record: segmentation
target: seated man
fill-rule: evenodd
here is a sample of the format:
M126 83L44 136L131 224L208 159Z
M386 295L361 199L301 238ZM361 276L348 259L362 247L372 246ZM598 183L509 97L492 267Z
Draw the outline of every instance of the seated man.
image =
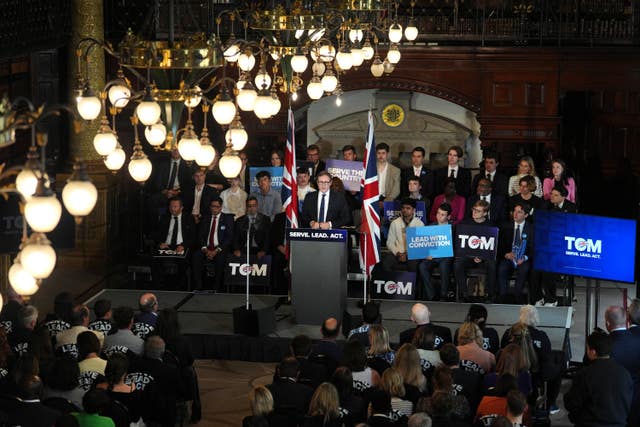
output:
M492 259L468 258L456 257L454 261L454 273L459 300L465 300L468 295L466 270L471 267L482 268L485 270L487 277L487 285L485 291L485 295L486 299L490 300L494 292L496 279L496 261ZM494 226L493 222L488 219L489 203L479 199L472 208L472 217L464 219L460 224L475 225L490 227Z
M415 200L411 199L404 199L401 203L401 215L391 222L386 245L390 252L384 255L382 262L382 266L385 271L392 271L397 269L401 266L405 266L409 272L416 272L419 260L409 260L407 250L406 227L419 227L424 226L423 222L415 216Z
M273 407L276 414L291 415L301 421L308 410L313 392L312 388L306 385L298 383L299 369L298 361L292 356L288 356L283 359L276 368L276 373L274 382L267 386L273 397Z
M109 356L115 352L118 352L126 355L129 351L138 356L142 356L144 345L144 341L133 333L131 330L134 314L132 309L128 307L119 307L114 310L113 316L115 324L116 332L106 337L104 343L104 353Z
M430 311L426 305L420 303L416 303L412 307L410 319L416 326L401 332L399 336L399 344L410 343L412 342L416 331L420 328L426 328L434 333L435 337L434 348L438 349L446 343L452 343L452 338L451 331L446 327L433 324L430 320Z
M434 258L430 256L425 260L421 261L419 265L419 275L422 281L424 288L424 297L429 300L437 300L446 301L448 292L450 280L450 274L454 257ZM445 225L450 224L451 206L447 203L442 203L438 208L436 214L436 222L430 225ZM431 277L432 272L436 267L439 268L441 284L438 290L433 285Z
M269 243L271 222L268 216L259 213L259 204L257 199L253 196L248 196L246 204L246 214L236 220L234 228L233 243L233 254L236 256L246 256L247 246L247 233L250 229L249 242L249 252L253 255L257 255L259 259L264 256L269 250Z
M251 195L258 200L258 212L268 217L271 222L277 213L281 212L282 208L282 202L280 192L275 190L271 186L271 175L266 171L261 171L256 174L255 180L257 180L259 189L255 192L251 193Z
M513 222L506 223L502 226L499 234L498 257L499 261L498 268L498 275L499 293L502 300L507 295L509 278L514 269L516 270L516 278L515 291L516 301L519 302L522 296L522 290L532 264L533 246L534 232L532 223L526 220L528 216L529 206L525 203L518 203L514 206L513 215Z
M552 211L568 213L577 213L576 205L567 199L568 194L568 190L563 186L560 186L552 188L550 196L550 205L549 209Z
M331 359L324 366L331 366L331 361L335 364L333 368L340 362L342 358L342 349L341 344L336 341L340 330L340 324L338 320L332 317L325 320L321 326L322 339L317 342L313 347L311 353L311 358L318 359ZM333 372L334 369L329 369L329 372Z
M226 260L231 250L233 240L234 218L233 214L226 214L222 213L222 199L216 196L211 199L209 206L209 214L203 218L199 226L197 243L199 250L195 251L192 258L192 262L194 285L194 289L199 290L203 288L202 278L203 274L203 266L211 263L214 267L214 290L219 292L222 288L224 273L226 265Z
M111 305L111 301L107 299L98 299L94 304L94 308L95 320L88 325L89 330L95 330L103 332L106 335L108 335L112 329L111 317L112 315Z
M156 296L152 293L145 293L140 296L138 304L139 308L139 313L136 314L134 318L134 326L138 323L143 323L149 325L153 328L155 328L157 321L159 306L158 300Z
M8 339L11 350L17 356L27 353L30 349L30 344L34 330L36 326L38 317L38 311L36 307L32 305L25 305L20 309L19 314L20 322L14 326L10 334L8 334Z
M159 227L154 238L158 250L169 250L174 251L176 256L164 257L155 257L152 267L152 272L154 279L157 283L159 288L168 288L166 281L166 270L170 264L175 263L177 267L178 288L186 288L186 274L188 251L192 248L195 237L196 226L192 215L188 214L183 214L183 205L181 199L177 198L171 198L169 204L169 213L161 218ZM174 290L177 286L171 286Z
M85 305L76 305L73 310L71 322L71 328L61 332L56 337L56 352L69 353L77 356L77 336L81 333L89 330L88 328L90 311ZM99 331L92 331L98 338L102 348L105 338L103 333Z
M505 197L499 194L496 194L493 190L491 181L486 178L479 178L476 188L476 194L468 198L467 203L468 208L467 217L471 217L471 207L479 200L484 200L488 202L490 206L489 208L488 219L496 223L500 223L505 220L506 208L506 204Z
M369 330L372 325L380 322L380 307L379 303L369 302L362 306L362 318L363 324L357 328L351 330L348 335L348 340L359 340L365 348L370 347L369 336Z
M205 172L200 169L196 169L193 173L193 177L194 183L183 190L181 195L184 199L185 212L192 214L195 223L198 224L203 217L209 213L209 204L212 199L218 195L218 192L213 188L205 184Z

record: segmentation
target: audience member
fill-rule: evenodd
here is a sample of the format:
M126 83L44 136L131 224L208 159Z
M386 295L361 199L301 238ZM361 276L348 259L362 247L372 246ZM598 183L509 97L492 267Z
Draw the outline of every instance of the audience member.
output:
M476 422L483 422L483 418L495 418L498 416L507 416L507 395L513 391L517 392L518 390L516 378L509 374L504 374L498 377L495 389L491 395L485 395L481 400L476 412L475 417ZM526 425L531 426L531 422L525 422Z
M411 166L401 171L401 186L402 192L401 197L405 198L408 197L415 198L411 194L408 183L410 178L417 178L420 189L420 195L425 199L430 199L434 194L434 177L432 172L423 165L426 153L423 147L418 146L413 148L411 155Z
M434 369L442 364L439 351L435 349L435 335L433 330L425 328L418 328L413 337L412 344L417 348L420 359L420 364L422 368L423 372L427 372L429 375Z
M410 386L417 390L420 393L416 393L412 390L407 389L407 398L415 402L417 399L417 394L421 394L427 392L427 381L422 371L420 364L420 356L415 346L409 343L405 343L397 351L393 367L396 368L402 377L406 386Z
M190 344L184 336L180 332L180 327L176 310L172 308L165 308L159 312L157 324L155 333L164 340L167 350L178 359L181 372L184 368L193 366L194 359Z
M454 180L455 186L455 193L464 199L470 195L471 183L471 172L467 169L459 166L459 161L463 156L463 151L461 147L457 146L452 146L448 149L447 156L447 166L436 170L434 173L434 179L435 191L439 191L444 188L447 180L450 179ZM453 209L454 215L456 211L455 205ZM439 205L436 200L433 205ZM458 219L456 214L453 218ZM462 211L464 213L464 205Z
M343 181L337 176L333 176L331 180L330 190L334 192L342 195L345 199L349 212L349 222L345 225L350 226L354 225L353 219L354 213L358 211L362 206L360 199L356 196L358 192L350 191L346 191Z
M390 226L386 243L389 252L384 255L382 261L382 268L386 271L391 271L399 269L402 266L411 272L416 272L418 267L419 260L412 260L408 259L406 231L407 227L421 227L425 225L420 219L415 216L415 208L416 204L415 200L406 198L401 203L401 212L400 216L392 221Z
M221 192L220 197L222 200L222 213L234 215L234 221L246 213L246 200L248 195L240 185L240 181L239 177L228 178L228 181L231 186Z
M396 425L391 417L392 406L391 405L391 397L389 393L383 390L376 390L371 393L370 406L370 410L371 414L367 420L367 425L370 427L395 427Z
M182 196L184 203L184 211L191 214L195 224L199 223L202 217L208 214L210 201L219 194L215 189L205 184L205 172L200 169L195 169L193 173L193 183L184 189Z
M252 195L247 198L246 207L246 214L236 220L234 227L233 240L233 253L235 257L246 256L247 250L247 233L249 230L249 254L256 255L261 258L266 254L270 247L269 234L271 223L269 217L259 212L259 204L257 199Z
M456 393L463 396L467 399L472 414L474 414L482 396L482 375L478 372L461 369L460 364L460 355L457 348L452 343L446 343L440 350L440 355L443 365L450 369L452 380L452 386Z
M29 351L31 341L34 328L36 327L38 316L38 311L36 307L32 305L26 305L20 308L18 319L18 323L14 325L12 332L8 336L9 343L14 354L19 356Z
M379 202L395 200L400 194L400 169L388 162L389 148L388 144L383 142L376 145L376 153L379 191L380 197Z
M514 203L512 215L514 221L503 224L499 234L498 257L498 276L499 292L500 298L504 300L508 292L508 286L509 278L515 269L516 274L515 287L514 291L516 302L521 303L523 298L522 292L532 264L534 241L534 231L533 224L527 220L530 208L528 204L524 203Z
M476 188L476 193L468 198L466 202L467 210L466 216L471 217L471 209L478 200L483 200L489 203L489 210L487 216L488 219L496 223L500 223L505 220L507 204L504 196L493 191L491 181L486 178L479 178Z
M634 298L628 307L629 329L628 329L631 334L637 337L640 337L640 298Z
M483 350L487 350L494 354L496 354L500 348L500 342L498 334L494 328L488 327L486 325L488 314L486 307L481 304L471 304L467 315L465 321L475 323L479 326L483 336L483 342L481 346ZM457 346L458 340L458 330L456 330L454 334L454 342Z
M72 293L66 291L57 294L54 299L54 308L53 313L48 314L44 320L44 324L48 329L52 337L55 337L58 333L70 328L73 316L73 311L74 305Z
M391 403L392 409L408 417L413 413L413 403L409 400L404 399L406 393L403 378L398 369L394 368L390 368L385 370L380 383L380 389L389 393L391 397Z
M273 397L274 407L276 414L284 415L285 414L292 415L291 410L299 423L303 419L309 408L309 404L313 393L313 389L306 385L298 383L299 367L297 360L292 356L288 356L283 359L276 368L276 374L273 383L267 386Z
M312 163L311 177L312 181L315 181L318 174L326 169L326 165L324 161L320 160L320 155L318 146L314 144L307 146L306 155L306 160Z
M361 394L371 388L377 386L380 380L380 376L377 372L367 365L367 355L364 346L358 341L347 341L344 346L342 357L340 365L349 368L352 374L353 382L353 389Z
M424 209L425 213L431 212L430 211L431 204L430 199L425 197L422 193L422 189L419 178L414 176L410 176L407 180L406 186L401 193L401 198L407 198L415 200L417 202L424 202Z
M282 202L280 192L271 187L271 176L269 172L265 171L261 171L256 174L256 178L258 185L258 191L251 193L251 196L255 198L258 202L258 211L259 213L268 217L271 222L276 214L282 211Z
M202 220L198 230L197 245L198 250L194 252L192 259L193 279L194 279L193 288L197 290L203 289L203 270L205 265L209 264L213 265L214 271L213 289L218 292L222 290L224 274L227 263L227 258L230 254L233 240L234 226L234 220L232 215L222 213L222 209L223 203L220 197L215 196L210 199L209 206L209 212Z
M446 327L434 324L430 320L430 312L427 306L421 303L417 303L412 306L410 319L416 326L401 332L399 338L399 343L402 344L412 342L414 335L418 328L425 328L434 332L435 336L435 349L440 348L443 344L452 342L451 331Z
M342 358L342 349L337 340L340 328L340 324L338 320L331 317L324 321L321 326L321 330L322 338L314 345L311 353L313 358L317 358L319 356L329 359L338 364ZM332 372L333 370L328 371Z
M570 389L564 396L564 404L569 414L569 420L578 426L599 426L603 425L625 427L631 410L633 391L633 381L628 371L614 359L610 357L614 339L603 332L597 331L587 336L586 356L590 363L584 367L574 376Z
M326 382L320 384L313 394L310 402L308 414L301 425L303 427L342 427L343 425L339 410L339 396L337 390L333 384Z
M284 165L284 155L282 151L280 150L272 150L270 154L270 163L272 167L283 167Z
M136 389L136 383L126 384L125 379L129 366L129 362L124 354L114 353L109 358L106 365L104 378L96 384L96 388L100 390L106 390L111 399L119 401L127 408L131 422L136 423L140 418L142 410L142 401L140 391Z
M530 206L529 216L532 220L535 210L546 209L546 203L542 198L534 194L535 186L535 179L529 175L524 175L519 182L520 189L519 193L510 197L508 203L508 209L511 213L517 204L522 204L524 203Z
M356 150L354 146L350 144L346 145L342 148L342 159L346 161L357 161L357 155Z
M370 346L368 352L368 365L377 371L381 376L384 371L392 365L395 359L395 353L391 348L389 341L389 337L387 329L378 324L379 325L374 325L369 328L369 340Z
M355 339L361 342L365 347L369 347L369 330L371 326L381 321L380 312L380 307L379 303L369 301L362 306L362 318L363 324L357 328L352 329L349 333L347 339L351 340Z
M76 305L73 310L73 316L71 322L71 328L57 334L56 339L56 351L62 351L63 353L70 352L75 355L77 355L77 349L76 344L78 335L84 331L88 331L89 317L89 309L83 305ZM97 336L102 346L104 342L105 338L103 333L99 331L90 331Z
M484 289L485 299L491 301L495 291L496 275L496 261L491 258L484 259L477 257L456 257L453 266L457 290L457 299L463 301L467 299L469 291L467 285L467 270L471 268L482 269L486 275L486 281ZM486 201L478 200L472 208L472 214L471 218L466 219L460 224L488 227L494 227L494 223L487 218L489 205Z
M523 419L527 406L525 395L518 391L512 390L507 393L507 406L506 417L510 424L509 427L519 427L523 425Z
M119 307L114 310L113 316L116 332L106 337L104 341L104 350L105 354L110 355L116 352L126 354L130 351L137 356L142 356L144 347L144 341L133 333L131 329L133 322L134 313L132 309L128 307Z
M80 413L73 413L73 415L78 421L79 427L116 427L114 421L109 417L98 415L102 412L110 405L110 398L104 390L91 389L83 396L83 405L84 411Z
M240 159L242 164L238 177L240 180L240 187L249 195L251 185L250 178L250 166L248 162L248 156L245 150L241 150L238 155Z
M55 354L51 336L48 329L44 325L40 325L33 330L29 344L29 353L38 359L39 365L39 375L43 381L47 381L48 374L55 360Z
M49 398L56 397L64 398L74 404L77 408L82 409L82 402L85 391L79 387L79 380L80 372L78 363L74 358L69 355L64 355L56 359L46 379L42 395L45 400Z
M531 376L528 370L526 360L520 345L512 343L503 348L498 354L498 358L495 372L487 373L484 377L484 389L486 394L496 386L498 377L504 374L508 374L514 376L517 380L519 391L526 396L530 395L532 391L532 383Z
M537 197L541 198L543 194L541 180L537 177L533 159L529 156L523 156L518 163L518 167L517 174L510 177L508 185L509 190L508 195L511 197L520 193L523 187L520 183L522 178L526 176L530 176L534 179L531 185L532 189L531 190Z
M78 335L77 340L79 367L80 373L93 372L103 375L105 370L107 361L101 358L100 355L101 350L99 341L95 334L90 331L85 331Z
M438 208L445 202L451 206L450 220L453 225L457 224L464 220L466 199L457 193L455 180L451 178L445 178L443 186L436 190L443 190L443 193L436 196L430 211L429 218L429 222L435 222Z
M332 177L328 172L324 171L318 173L317 179L318 191L314 192L308 193L304 200L300 214L300 223L301 227L317 229L324 229L339 228L348 225L352 223L351 213L343 193L337 192L331 188Z
M318 385L328 378L329 373L323 364L315 362L309 359L311 353L312 345L311 339L305 335L298 335L291 340L290 347L291 355L295 357L299 365L299 375L298 382L308 385L315 389Z
M429 255L426 259L421 261L418 266L419 274L423 284L423 296L428 300L437 300L446 301L448 295L450 280L450 275L454 258L452 257L434 258ZM451 218L451 206L447 203L442 203L437 209L435 218L437 219L430 225L446 225L450 224ZM433 270L437 267L440 273L440 286L438 289L433 285L431 276Z
M298 188L297 193L300 211L306 196L309 193L317 190L310 185L310 179L309 170L302 167L297 167L297 182Z
M0 323L8 336L12 332L14 325L18 323L18 317L20 308L24 305L23 297L15 291L12 286L7 286L7 302L4 304L0 313Z
M508 196L509 178L504 174L497 170L499 163L499 155L497 152L490 150L483 150L483 160L482 160L480 173L473 178L471 191L475 192L482 179L486 179L490 182L488 187L492 189L491 193L502 198L503 201ZM501 221L498 217L496 220Z
M40 398L42 391L42 383L40 378L36 374L25 379L22 389L24 397L9 414L9 420L8 425L13 426L46 427L51 427L61 415L58 411L48 407L41 403Z
M112 325L111 321L112 313L111 301L107 299L98 299L94 304L94 308L95 320L89 323L88 328L91 330L96 330L108 335L112 329Z
M495 356L490 352L482 349L483 339L482 332L477 324L473 322L468 321L463 323L459 330L458 343L458 349L461 361L461 366L465 369L479 372L482 374L493 372L495 365Z
M551 191L555 188L564 188L568 191L566 196L569 202L575 204L576 200L576 185L574 179L568 176L565 162L560 159L555 159L551 162L552 170L552 176L544 179L543 184L543 198L546 200L550 200L551 196Z
M460 394L454 389L453 380L451 369L445 366L441 366L434 371L432 380L433 384L433 390L432 397L440 394L444 394L449 396L451 407L450 418L454 420L465 421L469 421L471 417L470 407L469 403L464 395ZM418 404L424 408L426 413L433 413L433 398L427 398Z
M141 295L138 302L139 312L135 314L132 330L136 335L143 339L151 333L155 328L157 321L159 305L157 297L152 293L146 293Z
M5 380L9 374L9 368L13 365L14 361L14 356L9 344L6 331L2 328L0 328L0 382ZM52 345L49 343L50 347Z
M365 420L367 406L365 400L361 397L353 393L353 376L351 370L345 366L339 366L334 372L331 378L331 382L337 389L340 401L340 411L346 427L352 427L357 423Z
M551 202L549 207L551 211L557 212L570 213L577 213L577 208L575 204L567 199L568 193L566 187L555 187L551 189L549 200Z
M248 396L252 415L245 417L242 422L242 427L266 427L275 426L273 421L274 401L273 397L267 387L260 385L252 388L250 391Z
M425 408L427 399L423 399L417 408L417 411L424 412L430 415L433 427L464 427L469 426L469 422L460 420L454 415L455 403L455 396L446 392L435 392L429 399L429 409Z
M170 159L163 160L155 169L155 189L163 196L162 198L165 202L181 194L181 191L187 188L191 181L191 170L185 161L181 159L177 146L178 145L174 145L170 154ZM164 202L159 204L160 207L164 206Z
M428 414L424 412L418 412L411 416L408 420L408 427L432 427L432 421Z

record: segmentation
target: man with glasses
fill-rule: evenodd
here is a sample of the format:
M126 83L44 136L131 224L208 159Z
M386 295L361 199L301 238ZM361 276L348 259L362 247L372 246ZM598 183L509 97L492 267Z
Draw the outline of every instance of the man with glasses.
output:
M477 201L482 200L487 201L489 205L488 219L498 224L505 220L506 212L506 200L504 196L493 191L493 184L488 178L482 178L478 180L476 188L476 194L471 196L467 200L467 205L469 209L467 213L467 217L471 217L471 208Z
M307 194L303 204L302 212L300 214L301 227L317 229L326 229L337 228L348 225L351 221L351 215L343 193L337 192L331 189L332 176L327 172L323 171L318 173L317 180L318 191Z

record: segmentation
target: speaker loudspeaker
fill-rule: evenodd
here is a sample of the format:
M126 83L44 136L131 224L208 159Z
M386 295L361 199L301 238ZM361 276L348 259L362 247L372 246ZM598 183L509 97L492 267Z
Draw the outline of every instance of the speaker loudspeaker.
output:
M245 305L232 309L233 319L233 329L235 334L240 334L250 336L262 336L267 335L275 331L275 313L273 307L266 307L257 309L253 309L250 304L248 311Z

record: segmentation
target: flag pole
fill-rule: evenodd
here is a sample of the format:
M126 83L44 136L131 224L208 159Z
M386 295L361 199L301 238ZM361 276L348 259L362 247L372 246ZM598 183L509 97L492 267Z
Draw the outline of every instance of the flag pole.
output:
M366 264L367 254L367 246L368 245L364 244L364 257L365 263L364 261L363 276L363 304L367 304L367 281L368 269ZM362 233L363 237L366 236L366 231L364 231L360 233ZM361 244L363 243L364 239L361 239Z

